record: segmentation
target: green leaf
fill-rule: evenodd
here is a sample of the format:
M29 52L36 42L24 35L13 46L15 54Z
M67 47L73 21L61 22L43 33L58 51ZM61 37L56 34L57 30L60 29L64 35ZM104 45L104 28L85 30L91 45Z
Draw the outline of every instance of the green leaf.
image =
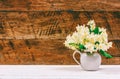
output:
M107 58L112 58L112 56L106 52L101 49L99 51L101 55L105 56Z
M93 30L94 34L99 34L99 27L97 27Z
M95 45L98 44L99 46L100 42L98 40L97 42L96 40Z
M69 43L69 45L73 46L78 49L79 47L79 45L74 43Z
M89 31L91 35L92 31L89 27Z
M74 43L69 43L69 45L76 46L76 44Z
M80 44L79 43L79 48L82 49L86 49L84 45Z
M82 50L86 49L84 45L80 44L70 43L68 44L71 45L78 49L78 50Z
M87 55L92 56L94 53L87 52Z
M100 35L102 32L99 32Z
M89 28L90 35L93 31L94 34L101 34L103 32L100 31L98 26L96 26L94 30L92 30Z
M94 50L96 50L96 47L94 47Z

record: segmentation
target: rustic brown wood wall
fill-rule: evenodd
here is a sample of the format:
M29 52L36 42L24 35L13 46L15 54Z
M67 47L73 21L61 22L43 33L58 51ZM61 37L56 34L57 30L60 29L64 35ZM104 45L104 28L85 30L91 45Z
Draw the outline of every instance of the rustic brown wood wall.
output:
M102 64L120 64L120 0L0 0L0 64L69 64L76 64L72 58L72 55L73 51L68 49L64 45L65 38L68 34L73 32L74 31L77 24L82 24L87 23L88 20L93 19L94 19L99 26L107 28L107 31L109 35L109 41L113 41L113 47L109 49L109 53L112 54L113 58L111 59L107 59L103 57Z

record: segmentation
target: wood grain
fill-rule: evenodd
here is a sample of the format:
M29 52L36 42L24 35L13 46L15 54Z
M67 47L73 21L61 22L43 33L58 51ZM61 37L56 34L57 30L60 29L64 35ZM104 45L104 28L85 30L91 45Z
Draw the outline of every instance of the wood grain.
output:
M41 39L37 40L32 39L28 39L26 40L0 40L0 49L1 53L0 54L0 63L3 64L62 64L60 65L67 64L76 64L73 59L72 56L73 51L69 49L66 48L63 43L64 43L64 40L58 39L43 39L45 40ZM118 48L120 45L120 41L113 41L113 48L112 48L108 51L111 55L112 53L113 58L111 59L106 59L105 57L101 58L104 60L102 60L102 64L120 64L120 52L119 54L120 49ZM76 56L79 60L79 55L77 55Z
M95 19L96 22L98 26L106 28L109 36L109 41L113 41L114 42L113 46L109 51L109 53L113 55L115 57L112 59L107 59L103 58L103 60L102 64L120 64L120 48L119 50L120 44L120 33L119 24L120 26L119 17L119 11L114 12L98 11L88 12L90 11L38 11L33 12L35 11L31 12L0 12L1 23L0 28L0 40L1 38L0 47L1 55L0 59L0 63L3 64L75 64L75 63L72 58L72 53L73 51L67 49L63 44L64 41L66 36L74 31L77 24L82 24L86 23L90 19Z
M114 57L111 59L107 59L103 57L102 60L102 64L120 64L120 12L120 0L66 0L68 1L60 0L0 0L0 64L59 64L63 65L64 64L76 64L72 58L72 55L73 51L69 49L66 48L63 44L67 35L73 33L75 30L76 25L80 24L86 24L90 19L94 19L95 20L97 25L99 26L107 29L108 37L109 35L108 40L113 42L113 47L108 50L108 52ZM76 55L78 59L79 59L79 55Z
M119 28L120 24L120 20L119 16L120 12L118 11L114 12L96 11L88 12L90 11L39 11L35 12L0 12L0 21L1 19L0 26L0 30L1 30L0 34L0 38L3 39L32 39L47 38L51 38L55 39L57 38L64 39L66 35L73 32L74 31L77 24L86 24L88 20L93 19L95 20L98 26L102 27L107 28L107 30L109 37L110 40L119 39L120 39L120 30Z
M14 11L37 11L35 10L40 11L53 11L58 10L56 11L61 10L67 10L82 11L84 10L89 11L120 11L120 1L118 0L66 0L68 1L62 0L1 0L0 3L0 10L7 11L13 10Z

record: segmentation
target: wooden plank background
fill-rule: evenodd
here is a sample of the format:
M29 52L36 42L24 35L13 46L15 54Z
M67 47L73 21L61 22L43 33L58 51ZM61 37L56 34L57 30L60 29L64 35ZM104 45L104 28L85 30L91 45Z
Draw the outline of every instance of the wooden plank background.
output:
M69 49L64 46L65 37L70 33L74 31L77 24L83 24L87 23L90 19L94 19L99 26L102 27L107 28L107 30L109 37L109 41L113 41L113 47L108 50L109 53L112 54L113 58L111 59L107 59L103 57L102 58L102 64L120 64L120 0L66 0L68 1L60 0L0 0L0 64L62 64L76 64L72 58L72 55L73 51ZM79 55L76 56L79 57Z

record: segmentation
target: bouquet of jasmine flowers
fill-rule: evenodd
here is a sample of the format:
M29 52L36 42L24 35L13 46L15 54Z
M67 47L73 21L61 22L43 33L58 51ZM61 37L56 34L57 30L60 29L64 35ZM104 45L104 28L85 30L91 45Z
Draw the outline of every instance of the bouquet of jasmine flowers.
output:
M68 35L66 38L65 43L64 41L65 46L73 50L77 50L83 53L88 53L86 54L91 55L97 52L104 56L108 58L112 58L112 56L106 52L111 46L112 48L112 42L108 42L108 36L106 30L107 29L101 28L97 26L96 25L94 21L95 20L91 20L86 24L88 25L79 25L76 27L76 31L71 35Z

